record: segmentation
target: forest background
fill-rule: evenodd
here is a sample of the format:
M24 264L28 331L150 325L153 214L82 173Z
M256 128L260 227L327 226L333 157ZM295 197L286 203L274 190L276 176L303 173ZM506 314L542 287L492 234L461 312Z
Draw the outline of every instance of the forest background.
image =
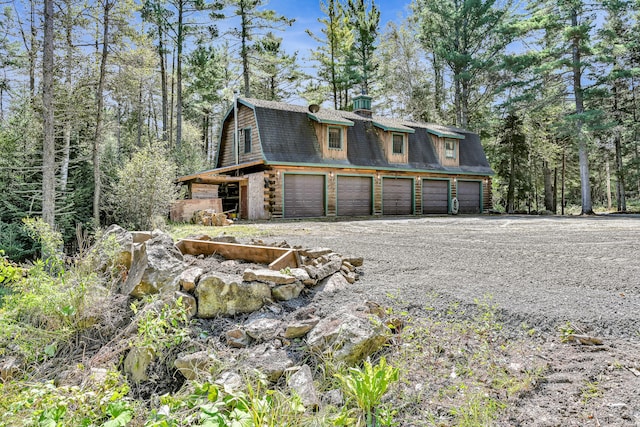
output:
M596 209L625 212L639 205L640 181L640 0L534 0L519 2L507 0L416 0L401 2L366 0L320 0L318 16L303 36L292 31L295 21L281 1L270 4L265 0L85 0L0 0L0 246L11 259L20 260L34 256L36 249L21 223L24 217L39 216L62 233L71 251L77 233L115 222L134 228L147 228L159 225L170 202L178 196L172 183L177 176L211 168L220 121L232 104L235 95L303 104L320 103L324 108L349 109L352 97L364 91L372 95L376 114L468 128L479 133L496 176L493 181L494 208L506 212L592 213ZM299 44L304 36L312 49L292 51L289 36ZM388 7L402 4L401 14L390 20Z

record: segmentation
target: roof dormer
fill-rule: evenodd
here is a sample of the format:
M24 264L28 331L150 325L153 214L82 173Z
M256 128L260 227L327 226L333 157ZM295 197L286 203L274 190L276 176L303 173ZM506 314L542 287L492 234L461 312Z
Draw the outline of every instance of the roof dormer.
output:
M465 138L463 135L441 127L433 125L429 125L427 132L432 135L435 149L438 155L439 161L442 166L449 167L459 167L459 162L460 142Z
M306 114L314 123L315 132L321 148L323 158L328 159L347 160L347 131L348 127L355 126L353 122L342 117L332 110L326 110L312 109Z
M372 124L381 131L379 132L382 143L383 150L389 163L405 164L408 163L408 135L414 133L415 130L400 123L388 119L374 118Z

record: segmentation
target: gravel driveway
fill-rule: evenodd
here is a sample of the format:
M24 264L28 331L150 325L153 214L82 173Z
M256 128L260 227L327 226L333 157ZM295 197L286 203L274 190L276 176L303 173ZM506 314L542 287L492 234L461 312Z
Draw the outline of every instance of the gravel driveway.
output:
M341 222L320 221L272 222L264 224L274 238L305 247L327 247L343 254L364 256L363 277L349 288L321 302L332 307L348 300L372 299L404 310L414 317L428 317L442 312L469 319L479 312L476 302L492 298L511 341L522 347L519 355L506 356L511 366L542 367L542 372L533 389L511 402L492 426L563 427L640 427L640 237L640 216L557 217L481 216L459 216L385 219ZM604 345L592 346L562 341L561 327L601 339Z
M504 322L518 327L523 321L539 330L556 333L558 327L570 322L585 332L601 336L636 339L640 338L640 216L558 217L481 216L476 217L459 216L387 219L339 222L273 222L265 224L279 238L283 238L293 245L329 247L340 253L363 256L365 260L364 275L353 291L381 298L391 296L395 301L410 307L433 304L434 294L443 305L455 301L473 306L475 300L490 296L501 311Z

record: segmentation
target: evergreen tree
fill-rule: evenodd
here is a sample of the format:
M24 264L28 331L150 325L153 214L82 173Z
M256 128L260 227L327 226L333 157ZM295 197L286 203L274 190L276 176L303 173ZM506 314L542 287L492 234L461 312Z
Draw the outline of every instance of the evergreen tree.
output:
M512 3L508 0L502 4L495 0L414 0L412 8L420 26L420 38L426 51L432 59L437 98L442 102L445 90L441 87L447 79L443 77L441 64L445 64L450 71L453 88L455 115L455 125L463 127L469 126L472 113L481 110L492 101L495 89L499 83L496 72L497 58L504 52L514 35L506 29L511 25L510 7Z
M255 97L267 100L282 101L297 93L298 86L303 77L303 73L299 71L299 66L297 62L297 52L291 55L286 53L282 48L282 38L276 37L272 32L268 32L266 35L256 42L253 48L253 54L256 59L256 64L252 86L252 92Z
M341 74L347 70L347 53L351 50L354 40L348 24L349 19L345 11L345 5L339 0L322 0L319 7L326 17L317 19L324 26L321 30L322 36L317 35L309 30L306 31L316 42L320 44L318 48L312 50L311 57L318 62L318 76L324 80L329 85L334 106L334 109L342 109L346 107L346 102L342 98L344 82L349 80Z
M631 2L623 0L612 0L602 3L606 13L606 21L598 33L599 37L596 49L599 65L593 78L604 89L600 107L605 111L606 118L601 125L601 133L608 136L604 138L613 144L615 159L616 193L617 211L626 211L625 168L623 158L623 151L632 135L629 131L631 123L631 100L634 96L630 91L633 74L639 74L638 70L634 72L630 59L630 48L634 39L629 15Z
M234 13L240 19L239 26L231 30L231 34L240 41L240 55L242 63L242 68L244 92L244 97L251 97L251 71L253 60L251 57L252 49L251 43L260 32L266 30L280 29L293 24L294 20L289 19L282 15L278 15L275 11L261 8L266 4L265 0L228 0L230 6L234 7Z
M355 73L354 79L360 86L362 93L368 94L370 89L370 83L375 77L375 73L377 69L377 65L374 60L374 54L376 47L376 41L378 34L380 19L380 12L373 0L365 2L365 0L348 0L348 13L350 20L350 26L353 33L353 44L348 58L354 69Z

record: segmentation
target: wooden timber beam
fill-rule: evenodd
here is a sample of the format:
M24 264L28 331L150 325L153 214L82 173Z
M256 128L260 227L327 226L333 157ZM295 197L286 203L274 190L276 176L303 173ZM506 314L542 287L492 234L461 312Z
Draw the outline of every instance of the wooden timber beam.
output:
M182 239L175 244L182 254L196 255L209 255L217 254L229 259L239 259L252 262L269 265L270 269L278 271L285 268L296 268L301 265L300 256L297 250L288 248L283 248L263 246L228 243L186 239Z

